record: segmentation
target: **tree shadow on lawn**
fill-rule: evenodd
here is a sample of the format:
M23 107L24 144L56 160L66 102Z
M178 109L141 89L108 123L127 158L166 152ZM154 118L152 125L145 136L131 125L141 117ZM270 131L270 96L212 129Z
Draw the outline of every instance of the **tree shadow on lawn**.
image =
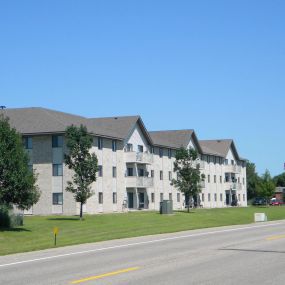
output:
M61 217L56 217L52 218L48 218L47 220L54 221L80 221L80 218L78 217L65 217L67 218ZM84 219L83 220L84 222Z
M25 228L4 228L0 227L0 232L30 232L32 231Z

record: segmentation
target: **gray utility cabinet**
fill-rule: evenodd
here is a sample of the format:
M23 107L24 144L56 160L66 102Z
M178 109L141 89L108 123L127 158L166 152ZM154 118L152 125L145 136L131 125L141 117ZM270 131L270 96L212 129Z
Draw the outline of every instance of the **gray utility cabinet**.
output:
M162 200L164 201L160 202L160 214L173 214L173 201L171 200Z

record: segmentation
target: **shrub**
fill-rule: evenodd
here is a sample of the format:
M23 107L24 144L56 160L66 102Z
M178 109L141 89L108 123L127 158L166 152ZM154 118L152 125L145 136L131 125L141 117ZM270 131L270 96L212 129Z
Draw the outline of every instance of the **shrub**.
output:
M21 214L14 214L10 206L4 205L0 205L0 227L5 228L11 228L19 226L23 226L23 215Z

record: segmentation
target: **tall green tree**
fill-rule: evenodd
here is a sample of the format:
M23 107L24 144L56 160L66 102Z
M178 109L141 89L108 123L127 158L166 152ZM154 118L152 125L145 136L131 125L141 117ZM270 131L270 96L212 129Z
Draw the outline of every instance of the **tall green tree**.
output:
M189 213L190 209L190 201L193 197L197 197L197 196L201 191L201 183L205 178L204 174L201 174L199 167L199 164L197 164L198 154L196 150L192 148L187 149L182 147L177 150L175 155L174 170L177 174L177 179L172 179L172 184L179 190L183 193L188 200L187 209Z
M273 180L275 183L277 187L285 187L285 172L281 174L274 177Z
M67 184L66 190L74 194L75 201L80 203L80 218L82 221L83 213L83 206L87 201L93 194L91 190L91 185L96 179L96 174L98 170L98 161L96 156L94 153L90 153L90 148L92 147L92 143L93 139L88 133L86 127L82 125L79 128L73 125L66 128L66 136L65 134L67 140L66 144L68 148L68 153L64 155L65 163L69 169L73 170L74 174L73 173L72 181L68 181Z
M249 161L247 161L246 167L247 185L247 195L248 199L251 199L257 196L257 186L259 179L259 177L257 173L256 172L256 168L255 164Z
M257 184L257 194L261 197L263 197L267 199L268 202L269 200L269 199L273 197L275 190L275 184L272 178L271 177L270 173L267 169Z
M37 185L36 184L37 177L35 173L29 169L28 163L29 159L28 155L24 149L21 135L13 128L9 125L9 119L0 114L0 204L4 204L10 206L14 205L23 210L28 210L33 204L37 203L40 197L40 193Z

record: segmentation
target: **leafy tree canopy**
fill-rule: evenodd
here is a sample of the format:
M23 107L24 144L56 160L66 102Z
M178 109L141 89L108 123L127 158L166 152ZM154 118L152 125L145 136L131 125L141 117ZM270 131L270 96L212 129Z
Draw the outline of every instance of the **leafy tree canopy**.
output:
M177 179L172 179L172 184L179 190L189 199L188 204L188 213L189 211L190 203L190 199L198 195L201 190L201 186L200 182L205 180L205 176L200 173L199 166L197 162L198 154L196 150L192 148L187 149L182 147L177 150L175 155L174 170L177 174Z
M66 190L74 194L75 201L80 203L80 219L82 219L83 214L82 210L83 204L85 204L88 198L89 198L94 194L91 190L91 185L96 179L96 174L98 170L98 161L96 156L94 153L90 153L90 148L92 147L92 143L93 139L88 133L86 127L82 125L79 128L73 125L66 128L66 137L67 141L66 144L68 148L68 152L65 156L65 163L68 167L74 171L72 181L68 181L67 184Z
M28 165L29 159L28 155L24 149L21 136L16 130L9 125L9 120L2 115L0 115L0 204L15 205L21 209L29 209L34 204L38 202L40 195L39 189L36 185L36 176L34 172L30 170Z

